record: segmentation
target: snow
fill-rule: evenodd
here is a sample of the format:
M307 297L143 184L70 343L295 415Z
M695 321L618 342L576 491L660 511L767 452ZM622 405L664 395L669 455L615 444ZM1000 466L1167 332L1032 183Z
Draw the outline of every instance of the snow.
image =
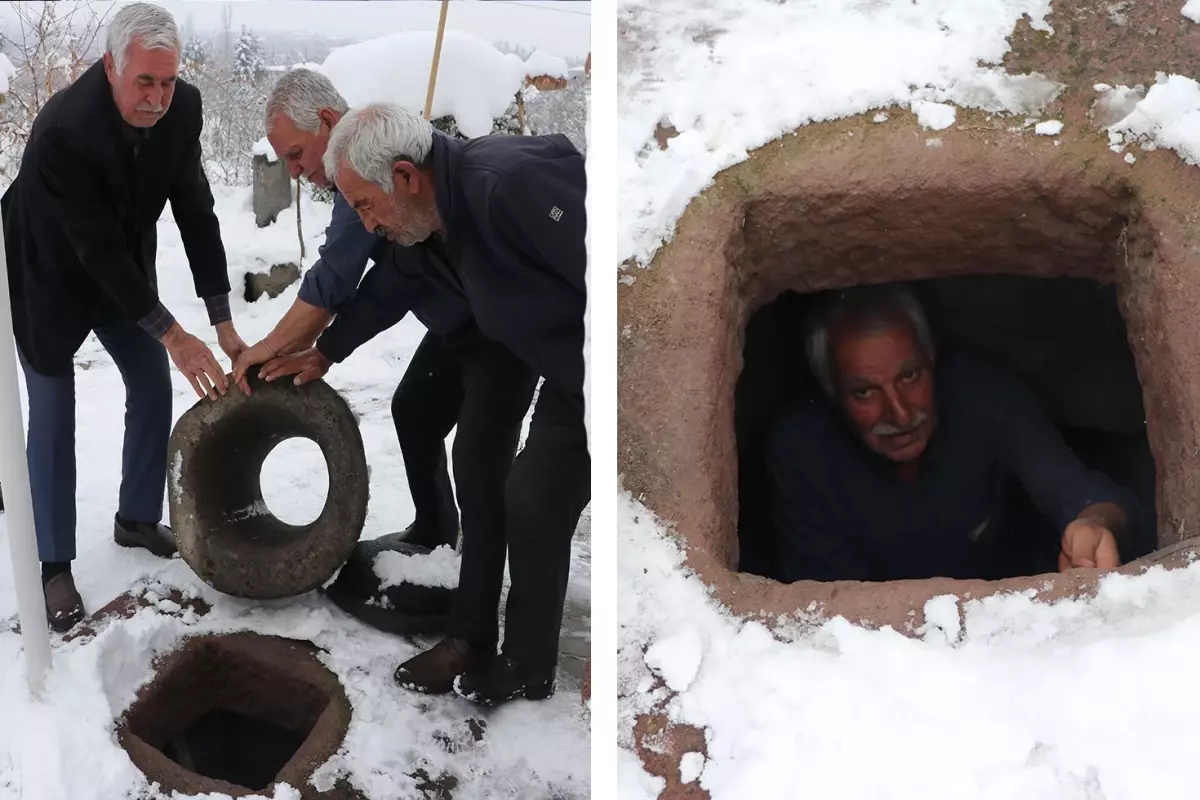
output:
M1050 0L968 0L914 3L908 0L843 3L809 0L784 3L714 0L698 5L685 0L621 3L618 83L619 263L631 259L644 266L668 237L687 203L710 183L717 172L747 158L748 152L806 124L925 101L998 112L1034 114L1063 88L1039 75L1009 75L997 66L1009 48L1007 38L1024 14L1036 29L1053 34L1046 22ZM659 124L673 126L679 133L663 151L652 138Z
M1137 160L1135 156L1131 153L1126 153L1124 157L1124 161L1129 164L1134 164Z
M1189 165L1200 165L1200 84L1194 79L1183 76L1158 73L1156 82L1126 117L1110 127L1110 133L1117 135L1113 143L1138 143L1148 151L1159 147L1172 149Z
M1200 0L1188 0L1181 10L1182 14L1189 19L1194 22L1200 23Z
M681 783L687 784L696 781L700 776L703 771L704 765L704 757L702 753L696 752L689 752L682 755L680 763Z
M44 701L33 701L25 683L21 637L8 631L16 609L8 558L0 559L0 705L6 725L0 726L0 800L67 798L85 800L140 796L146 784L116 741L113 720L129 706L156 656L172 650L184 635L244 629L314 642L325 651L324 662L343 684L354 711L345 746L320 772L329 779L341 774L373 800L398 800L416 795L406 771L419 766L432 776L447 771L460 781L454 797L588 797L591 738L576 679L560 672L557 695L539 703L520 701L486 714L458 698L420 698L397 687L391 675L399 662L434 644L435 639L394 637L365 627L316 594L259 603L221 595L200 582L181 559L160 560L141 550L118 548L110 539L120 473L124 388L118 371L93 336L77 355L78 555L73 572L87 608L94 611L130 588L152 593L158 613L147 610L102 629L94 639L66 643L56 635ZM401 529L412 520L413 510L390 412L391 397L407 363L426 330L411 317L369 343L325 376L357 413L370 471L370 500L364 540ZM294 224L255 227L248 188L213 186L233 286L241 285L244 274L299 257ZM179 233L168 209L158 226L158 277L163 301L185 328L207 342L225 367L203 305L196 297ZM324 489L326 466L318 448L306 447L284 459L271 458L261 480L268 506L280 513L310 511ZM275 299L248 304L236 290L231 296L233 317L240 334L251 343L261 338L293 302L298 286L293 285ZM573 543L567 602L588 609L590 545L586 510ZM332 208L302 196L308 267L314 262ZM176 418L198 400L187 382L172 369ZM213 604L209 615L176 610L172 588ZM473 718L487 719L486 738L476 744L467 725ZM0 552L7 552L6 517L0 513ZM275 800L299 797L293 789L276 789Z
M1200 563L1171 572L1156 567L1137 577L1111 575L1102 580L1095 600L1039 601L1031 590L973 601L944 596L929 601L930 635L913 639L890 629L869 630L840 617L814 624L800 616L782 623L774 636L761 622L734 618L714 601L700 580L683 566L684 556L671 531L626 493L618 500L620 746L631 756L634 717L653 711L704 729L707 753L699 783L716 800L750 797L845 797L1059 800L1182 798L1194 796L1194 752L1200 745L1200 694L1186 689L1194 654L1200 647ZM692 627L704 645L701 669L684 692L637 692L654 677L643 656L648 646L668 650L679 630ZM623 800L655 797L657 783L630 757L619 761ZM960 626L961 636L931 635Z
M1039 135L1052 136L1058 135L1063 130L1064 124L1060 121L1052 120L1038 123L1035 127L1035 133Z
M431 114L433 118L454 115L461 133L471 138L490 133L495 119L508 109L524 82L526 64L516 55L503 53L483 40L461 31L445 30ZM321 70L335 85L352 108L375 102L393 102L416 111L424 110L435 39L435 32L399 32L336 49L326 58Z
M2 53L0 53L0 95L7 94L9 86L9 80L16 75L17 70L8 58Z
M257 156L262 156L266 157L269 163L275 163L279 159L274 149L270 144L266 136L256 142L252 148L252 155Z
M535 50L524 62L525 75L530 77L547 76L564 79L568 77L568 68L565 59L553 55L541 50Z
M376 556L373 566L374 574L381 579L381 589L406 583L419 586L451 588L457 587L461 558L454 549L446 545L441 545L426 555L410 555L394 551L382 551Z
M657 674L661 676L668 687L677 692L686 691L699 672L703 651L703 644L695 628L688 627L666 639L657 642L648 649L645 656L646 664Z
M912 105L912 109L922 126L934 130L942 130L951 126L956 118L956 110L952 105L928 101L915 101Z

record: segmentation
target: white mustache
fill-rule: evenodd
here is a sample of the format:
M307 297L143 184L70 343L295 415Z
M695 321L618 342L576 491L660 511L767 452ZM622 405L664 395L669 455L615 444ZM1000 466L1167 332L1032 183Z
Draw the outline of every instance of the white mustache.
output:
M918 412L911 423L907 426L903 427L894 426L885 422L879 423L871 429L872 435L879 436L892 436L910 433L922 425L926 420L926 414L922 412Z
M154 107L140 105L136 107L136 111L142 112L160 114L164 112L164 107L160 105Z

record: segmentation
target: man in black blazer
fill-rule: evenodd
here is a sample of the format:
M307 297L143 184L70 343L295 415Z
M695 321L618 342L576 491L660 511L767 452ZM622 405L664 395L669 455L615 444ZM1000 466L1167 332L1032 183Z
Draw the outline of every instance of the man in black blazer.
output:
M203 122L199 91L178 78L180 36L172 16L157 6L139 2L121 8L109 25L106 54L72 84L52 97L37 116L17 176L0 203L7 247L15 335L30 399L28 455L35 522L49 622L53 629L65 632L85 613L69 569L75 554L75 411L73 355L93 331L119 367L127 390L121 489L114 527L115 543L168 557L177 551L172 532L161 523L173 405L168 355L202 398L227 391L226 375L205 343L184 330L159 300L155 266L157 222L169 200L184 243L198 296L203 298L223 352L233 360L246 346L232 326L226 260L211 192L202 168L199 136Z

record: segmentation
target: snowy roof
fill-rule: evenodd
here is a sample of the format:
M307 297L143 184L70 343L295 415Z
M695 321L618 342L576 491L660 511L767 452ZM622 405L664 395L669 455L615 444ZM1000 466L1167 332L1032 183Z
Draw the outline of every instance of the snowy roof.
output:
M447 30L444 36L431 114L433 118L452 114L464 136L474 137L491 133L494 118L503 115L522 86L526 73L526 64L516 55L502 53L490 44L470 34ZM352 108L374 102L392 102L423 112L435 39L434 31L394 33L333 50L320 69L330 78Z
M525 74L531 77L548 76L556 78L566 78L569 71L565 60L559 57L551 55L543 51L533 51L525 61Z

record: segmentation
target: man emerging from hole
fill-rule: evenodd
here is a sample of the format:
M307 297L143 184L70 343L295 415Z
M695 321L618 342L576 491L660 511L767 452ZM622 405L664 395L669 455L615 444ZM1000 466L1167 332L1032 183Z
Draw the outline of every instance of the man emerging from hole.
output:
M1014 377L960 354L938 354L924 312L915 296L900 286L878 286L843 291L813 315L806 341L807 357L824 395L787 414L773 429L767 443L769 513L777 551L777 577L787 582L805 579L879 581L936 577L998 579L997 564L1008 559L1022 532L1006 500L1006 481L1015 477L1038 509L1061 533L1058 569L1081 567L1113 568L1120 564L1119 545L1134 514L1131 497L1104 476L1090 471L1072 454L1035 399Z

